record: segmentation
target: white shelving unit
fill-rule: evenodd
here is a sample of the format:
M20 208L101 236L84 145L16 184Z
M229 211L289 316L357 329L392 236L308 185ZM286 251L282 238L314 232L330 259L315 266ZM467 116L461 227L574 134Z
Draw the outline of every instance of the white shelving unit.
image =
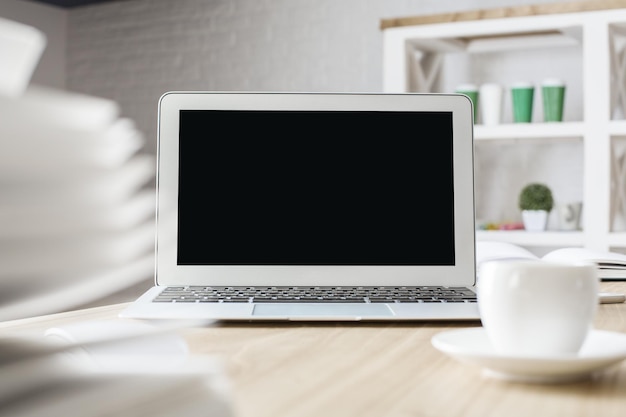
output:
M580 74L580 85L568 86L568 94L579 93L575 104L581 108L575 119L549 123L535 122L527 124L507 122L494 126L475 125L475 147L507 142L526 145L549 142L574 141L582 146L582 182L579 186L583 204L581 232L550 230L541 234L522 231L477 231L477 240L500 240L531 247L583 246L592 249L626 251L626 232L618 224L626 208L626 169L620 160L626 145L626 121L623 116L626 105L626 0L621 8L615 8L615 2L611 2L610 9L541 13L513 8L501 9L502 14L479 11L454 22L455 16L445 15L383 20L381 26L383 37L383 68L384 92L452 92L445 76L452 74L470 74L476 67L463 58L478 54L508 54L512 51L536 52L550 48L567 48L576 50L580 57L572 72ZM544 52L536 62L536 66L551 67ZM555 160L556 169L572 162ZM446 68L451 56L455 59L453 69Z

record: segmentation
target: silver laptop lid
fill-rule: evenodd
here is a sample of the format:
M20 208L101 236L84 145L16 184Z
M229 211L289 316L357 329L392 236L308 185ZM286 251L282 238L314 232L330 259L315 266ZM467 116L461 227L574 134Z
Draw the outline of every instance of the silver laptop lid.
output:
M427 285L470 286L475 283L474 197L472 111L469 98L459 95L431 94L204 92L168 92L159 101L156 285Z

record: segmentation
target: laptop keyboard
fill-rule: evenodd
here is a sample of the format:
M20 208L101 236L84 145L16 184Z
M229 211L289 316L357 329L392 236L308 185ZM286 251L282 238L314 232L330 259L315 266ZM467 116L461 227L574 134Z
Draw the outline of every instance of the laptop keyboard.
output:
M193 286L181 286L179 287L167 287L152 301L166 303L282 303L294 302L319 303L323 302L344 303L438 303L467 303L476 302L476 294L468 288L462 287L412 287L408 286L388 287L292 287L237 287Z

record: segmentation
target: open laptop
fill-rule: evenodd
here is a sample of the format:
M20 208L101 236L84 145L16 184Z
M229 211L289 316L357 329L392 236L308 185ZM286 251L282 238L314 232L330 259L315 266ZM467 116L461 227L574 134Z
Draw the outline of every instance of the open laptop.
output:
M168 92L161 97L158 109L157 217L155 285L119 314L124 318L155 319L380 321L387 320L479 320L474 288L476 281L472 104L465 95L444 94L207 92Z

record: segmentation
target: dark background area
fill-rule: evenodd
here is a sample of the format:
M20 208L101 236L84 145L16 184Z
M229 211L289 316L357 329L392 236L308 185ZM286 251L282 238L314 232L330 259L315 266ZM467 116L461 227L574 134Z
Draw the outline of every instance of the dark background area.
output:
M28 0L28 1L41 3L64 8L72 8L84 6L93 4L109 2L120 1L130 1L128 0Z

